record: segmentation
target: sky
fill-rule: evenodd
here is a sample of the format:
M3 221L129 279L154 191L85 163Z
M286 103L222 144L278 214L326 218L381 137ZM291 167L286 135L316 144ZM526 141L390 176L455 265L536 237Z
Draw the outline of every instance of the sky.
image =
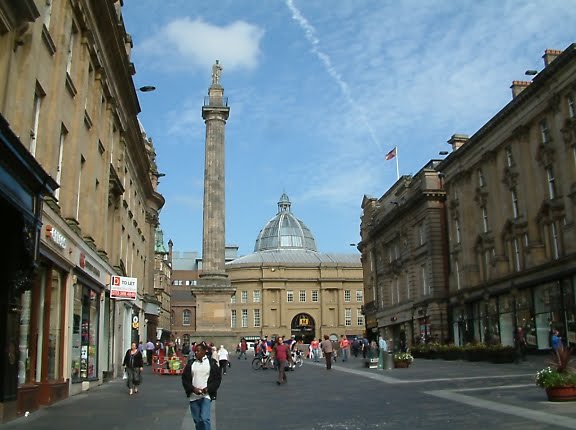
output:
M452 149L447 142L454 133L472 135L511 101L511 81L532 79L524 74L525 70L542 70L545 49L565 49L576 40L576 10L573 0L247 0L124 0L123 19L134 44L130 58L135 67L134 86L154 85L155 92L138 93L141 109L139 118L156 149L158 170L166 175L160 179L159 191L166 201L159 217L165 241L173 240L175 251L201 251L205 127L200 110L211 83L211 67L217 59L223 68L220 81L230 106L225 138L226 244L239 246L239 256L252 253L258 233L277 212L279 198L285 191L291 200L293 214L312 230L320 253L354 253L360 238L361 203L364 195L380 198L397 180L397 175L415 175L429 160L442 158L440 152ZM385 155L396 147L397 157L387 161Z

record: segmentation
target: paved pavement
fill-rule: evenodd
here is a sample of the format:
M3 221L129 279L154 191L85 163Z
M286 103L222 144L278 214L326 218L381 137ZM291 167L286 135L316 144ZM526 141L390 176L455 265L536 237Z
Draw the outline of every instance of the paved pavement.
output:
M276 385L276 373L271 370L254 371L250 367L250 360L232 360L232 366L224 377L217 401L213 403L213 429L221 430L286 429L308 430L421 429L445 429L449 426L468 430L481 429L576 429L576 403L553 403L546 400L545 392L534 384L534 373L545 366L546 356L532 356L518 365L417 359L409 369L378 370L363 367L361 358L353 358L345 363L338 361L330 372L320 363L313 363L307 360L302 367L288 374L288 384ZM143 386L137 395L129 396L122 380L116 380L1 426L0 430L9 429L43 430L75 427L85 430L156 429L194 429L187 403L178 376L154 375L146 368Z

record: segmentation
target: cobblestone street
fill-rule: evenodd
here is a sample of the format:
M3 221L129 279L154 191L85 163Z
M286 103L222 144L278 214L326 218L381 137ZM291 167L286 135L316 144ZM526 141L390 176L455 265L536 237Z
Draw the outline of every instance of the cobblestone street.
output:
M343 363L338 361L330 372L323 365L306 361L302 367L288 374L288 384L276 386L275 372L271 370L255 371L250 368L250 360L232 360L232 366L224 377L218 399L213 405L214 429L251 430L255 428L311 430L330 429L444 429L448 426L469 429L547 429L576 428L576 409L573 403L552 403L547 401L544 391L533 384L534 373L544 366L547 356L536 356L518 365L418 359L409 369L380 370L364 368L360 358ZM180 377L153 375L146 367L146 378L140 392L131 398L120 379L84 394L75 396L0 427L4 429L24 429L31 430L65 428L100 429L194 429L187 402L180 384Z

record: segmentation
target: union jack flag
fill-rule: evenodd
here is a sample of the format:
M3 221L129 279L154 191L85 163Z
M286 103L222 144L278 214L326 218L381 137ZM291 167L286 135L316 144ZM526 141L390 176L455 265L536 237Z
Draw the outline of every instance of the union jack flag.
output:
M386 154L385 159L386 160L390 160L396 157L396 147L394 147L391 151Z

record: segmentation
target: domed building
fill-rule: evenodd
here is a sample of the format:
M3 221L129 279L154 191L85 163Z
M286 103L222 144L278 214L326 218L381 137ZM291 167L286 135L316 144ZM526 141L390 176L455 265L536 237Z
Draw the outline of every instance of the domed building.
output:
M236 293L232 298L231 313L231 329L248 340L274 335L295 336L306 343L325 334L339 339L341 335L354 336L364 336L365 327L362 309L364 294L362 267L359 254L335 254L318 252L315 239L309 228L291 212L291 201L284 192L278 203L278 212L262 229L256 239L254 252L227 263L226 270Z

